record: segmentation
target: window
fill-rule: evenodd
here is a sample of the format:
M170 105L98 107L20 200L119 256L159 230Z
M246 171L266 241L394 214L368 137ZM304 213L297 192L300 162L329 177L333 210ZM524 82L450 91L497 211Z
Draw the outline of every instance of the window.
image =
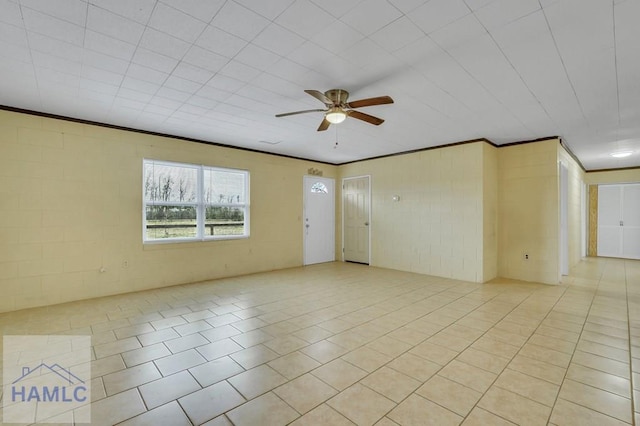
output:
M318 193L327 194L328 192L326 185L321 182L317 182L312 185L311 190L312 193Z
M143 164L143 242L184 241L241 238L249 236L249 172L241 170L217 168L196 165L155 161L144 159Z

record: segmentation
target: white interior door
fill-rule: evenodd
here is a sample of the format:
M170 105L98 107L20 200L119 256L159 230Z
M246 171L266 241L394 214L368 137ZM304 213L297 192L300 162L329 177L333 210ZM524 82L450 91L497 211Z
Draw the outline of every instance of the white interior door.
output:
M599 185L598 190L598 256L616 257L634 259L640 259L640 184L623 184L619 185Z
M303 232L304 240L303 247L304 253L304 265L334 261L335 257L335 183L334 179L315 176L304 176L303 182L304 192Z
M368 175L363 177L349 178L343 180L343 231L344 239L343 243L344 251L344 260L354 262L370 264L370 179Z
M613 257L622 257L622 228L620 224L622 213L621 185L598 185L598 229L597 252L598 256Z
M640 184L629 184L622 187L622 257L633 259L640 259Z

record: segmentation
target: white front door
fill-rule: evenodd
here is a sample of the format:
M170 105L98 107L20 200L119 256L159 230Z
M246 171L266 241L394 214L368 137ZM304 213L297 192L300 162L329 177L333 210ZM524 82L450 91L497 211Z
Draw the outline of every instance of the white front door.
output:
M368 176L363 177L349 178L343 179L343 223L344 245L344 260L354 262L370 264L370 225L370 181Z
M623 184L619 185L599 185L598 190L598 243L597 252L598 256L615 257L634 259L640 259L640 184Z
M335 261L335 183L334 179L315 176L304 176L303 182L304 192L303 232L304 244L304 265Z

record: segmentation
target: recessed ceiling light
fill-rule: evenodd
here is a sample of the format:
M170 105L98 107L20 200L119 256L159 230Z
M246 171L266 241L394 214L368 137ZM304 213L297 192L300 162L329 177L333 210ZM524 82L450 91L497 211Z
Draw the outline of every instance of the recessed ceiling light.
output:
M619 151L621 152L616 152L609 154L613 157L618 158L622 158L630 156L634 152L630 151Z

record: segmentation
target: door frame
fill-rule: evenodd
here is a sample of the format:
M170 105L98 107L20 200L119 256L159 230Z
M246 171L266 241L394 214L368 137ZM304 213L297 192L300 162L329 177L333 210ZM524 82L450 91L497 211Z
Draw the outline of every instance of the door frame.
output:
M372 214L372 175L359 175L357 176L343 177L341 181L341 222L342 220L341 229L341 261L345 263L345 224L344 191L345 181L350 180L363 178L367 178L369 182L368 189L368 220L369 224L368 229L368 264L371 265L372 251L372 240L371 238L373 225L371 220Z
M332 227L331 227L333 236L332 240L333 254L333 259L329 261L335 261L336 257L335 250L335 232L336 224L335 226L336 202L336 179L332 177L327 177L312 175L303 175L302 189L303 193L302 219L303 253L303 266L309 265L308 261L307 244L307 235L305 231L305 227L306 223L305 218L307 214L308 195L306 189L306 180L321 180L325 179L332 182L333 190L333 194L331 194L332 207Z

